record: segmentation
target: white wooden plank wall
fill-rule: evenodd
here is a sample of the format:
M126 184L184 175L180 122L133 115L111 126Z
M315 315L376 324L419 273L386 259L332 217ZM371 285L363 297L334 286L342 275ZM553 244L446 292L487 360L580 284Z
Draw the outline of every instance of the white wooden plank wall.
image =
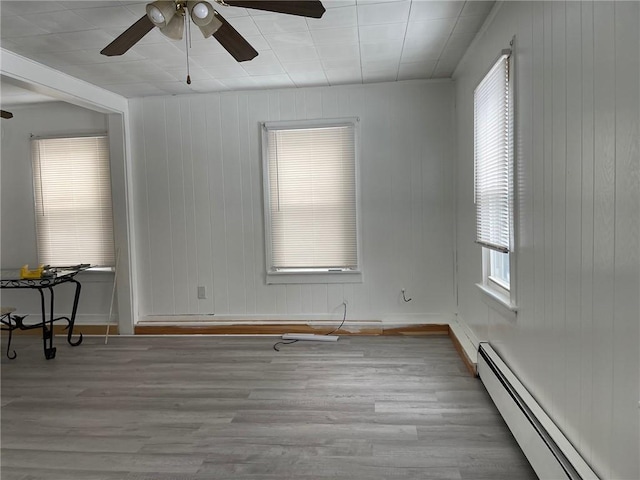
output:
M639 250L640 161L638 143L640 107L639 2L504 2L456 71L457 149L456 171L457 243L460 318L469 325L480 340L489 340L602 478L640 479L638 426L640 313L638 299L640 268ZM515 320L504 317L484 304L475 284L481 281L481 248L473 244L473 90L501 49L506 48L515 34L518 177L518 265L517 278L519 312Z
M187 319L189 314L244 315L275 315L285 319L317 314L331 320L342 316L342 300L347 299L349 319L422 318L426 315L449 316L454 312L453 285L452 131L453 127L452 86L448 80L360 86L143 98L131 100L136 231L139 266L140 317L168 314ZM363 284L266 285L260 134L260 121L341 117L360 117L361 134L361 181ZM197 300L197 285L206 286L207 300ZM401 300L402 287L414 300L408 304Z

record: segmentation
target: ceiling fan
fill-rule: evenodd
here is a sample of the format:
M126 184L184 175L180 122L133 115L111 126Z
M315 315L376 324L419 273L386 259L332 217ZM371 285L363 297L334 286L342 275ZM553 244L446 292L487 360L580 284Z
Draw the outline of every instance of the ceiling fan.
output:
M9 119L13 118L13 114L10 112L4 110L0 110L0 117L3 119Z
M174 0L170 1L155 1L146 5L146 14L131 26L99 53L108 56L117 56L125 53L156 26L167 37L178 40L182 38L186 22L190 19L201 31L205 38L212 36L239 62L248 61L256 57L258 53L213 7L209 2L198 0ZM214 0L218 5L241 7L313 18L321 18L325 9L320 0Z

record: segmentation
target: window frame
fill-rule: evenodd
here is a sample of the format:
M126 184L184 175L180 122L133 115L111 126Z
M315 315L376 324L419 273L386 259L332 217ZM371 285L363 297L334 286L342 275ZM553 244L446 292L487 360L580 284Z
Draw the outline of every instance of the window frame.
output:
M509 285L505 284L500 278L492 276L491 273L492 266L491 255L492 251L486 247L482 247L483 263L483 283L486 287L490 288L506 299L509 299L509 304L511 305L511 300L512 282L510 277L510 280ZM512 252L510 252L505 254L509 256L509 265L510 275L511 277L511 260Z
M33 192L34 224L34 229L36 233L36 254L38 259L38 263L42 264L47 263L42 260L41 255L40 237L37 218L38 214L38 190L36 174L34 163L35 161L34 156L35 142L60 139L73 139L98 138L102 138L106 141L107 162L107 166L109 173L109 188L108 188L111 211L111 240L113 259L113 265L100 265L94 264L84 272L114 272L117 253L116 247L115 232L116 224L113 209L113 188L111 174L111 160L109 134L103 130L97 132L84 132L54 135L31 135L30 140L30 152L31 176ZM71 264L82 263L81 262L70 262ZM37 175L42 175L41 170Z
M516 91L515 56L512 48L501 51L475 87L480 85L501 59L506 55L509 69L509 82L508 86L509 106L509 124L508 141L510 148L511 173L510 178L510 194L511 198L509 215L510 221L509 250L503 254L508 255L509 263L509 285L504 284L500 279L491 275L492 266L491 255L492 250L477 241L481 245L482 273L482 283L476 284L483 294L483 299L487 304L495 309L500 310L508 316L516 315L518 310L516 280L516 269L517 261L515 249L517 230L517 191L516 187L517 153L516 145L517 119ZM474 146L476 141L475 122L474 118ZM474 173L474 192L477 187ZM474 153L474 171L476 167L475 152ZM475 111L475 88L474 90L474 113Z
M363 265L361 242L362 237L361 233L360 156L360 125L358 116L341 118L301 120L271 121L261 123L262 158L263 202L266 284L301 284L324 283L362 283L362 263ZM344 126L346 125L352 126L354 136L355 192L356 236L356 252L357 264L355 268L338 270L321 268L302 270L304 269L277 270L273 268L272 233L270 190L271 185L269 172L268 139L268 130L284 130Z

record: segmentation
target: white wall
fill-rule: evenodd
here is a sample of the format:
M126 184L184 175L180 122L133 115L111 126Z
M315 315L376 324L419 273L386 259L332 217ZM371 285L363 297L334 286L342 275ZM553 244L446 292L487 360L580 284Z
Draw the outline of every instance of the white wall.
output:
M61 102L53 102L39 105L10 108L15 116L10 120L2 120L1 165L1 240L0 261L3 268L19 268L22 264L38 265L35 228L34 205L30 142L30 135L39 136L107 132L107 115ZM77 316L77 323L106 323L108 315L112 289L113 275L108 273L83 273L77 277L82 284L82 289ZM37 292L26 290L14 290L2 289L2 305L9 305L17 308L19 314L40 315L40 301ZM56 314L62 315L70 312L73 299L73 286L65 285L56 288Z
M640 268L638 211L640 198L639 133L639 2L632 2L505 2L465 57L455 74L457 125L456 196L459 315L480 340L489 340L602 478L640 479L638 425L639 378L638 345L640 317L638 299ZM485 305L475 284L481 281L481 251L474 243L473 168L473 90L501 50L507 47L516 34L515 54L518 176L517 281L519 311L515 320Z
M453 290L452 143L452 83L446 82L415 82L361 86L140 98L131 102L134 160L140 292L140 317L159 315L204 314L228 315L249 318L265 315L298 319L310 314L330 319L341 315L343 298L349 300L349 319L418 319L439 318L454 312ZM361 117L362 248L364 279L362 284L265 285L265 258L259 121L347 117ZM207 287L208 299L197 300L197 284ZM400 297L403 286L414 301L405 304Z

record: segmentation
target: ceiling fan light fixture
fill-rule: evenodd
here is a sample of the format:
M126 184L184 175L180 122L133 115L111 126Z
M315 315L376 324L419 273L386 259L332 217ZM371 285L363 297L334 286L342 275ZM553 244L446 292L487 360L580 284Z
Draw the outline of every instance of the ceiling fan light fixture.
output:
M146 12L148 17L154 25L160 28L165 28L170 24L176 13L176 4L172 1L156 1L146 5Z
M209 2L203 1L198 1L194 2L188 2L188 8L191 19L195 25L199 27L205 39L208 38L214 34L222 25L222 21L219 19L216 11Z
M214 20L215 16L215 11L211 4L205 1L200 1L196 2L189 2L190 12L191 18L195 25L199 27L207 26Z
M222 23L215 15L211 22L206 25L202 26L198 26L202 33L204 38L208 38L214 34L222 25Z
M192 11L192 14L196 16L199 19L206 19L207 17L210 13L210 6L204 3L205 2L200 2L195 5L195 6Z
M184 17L181 15L175 15L168 24L164 27L160 28L161 33L170 38L176 40L182 39L184 30Z
M139 42L156 27L165 35L173 39L181 39L186 28L190 40L190 22L199 27L205 37L214 36L217 42L238 62L250 61L259 54L242 35L206 0L145 0L151 2L146 5L146 13L130 26L103 49L99 53L109 57L122 55ZM312 18L321 18L326 11L320 0L215 0L216 7L239 7Z

